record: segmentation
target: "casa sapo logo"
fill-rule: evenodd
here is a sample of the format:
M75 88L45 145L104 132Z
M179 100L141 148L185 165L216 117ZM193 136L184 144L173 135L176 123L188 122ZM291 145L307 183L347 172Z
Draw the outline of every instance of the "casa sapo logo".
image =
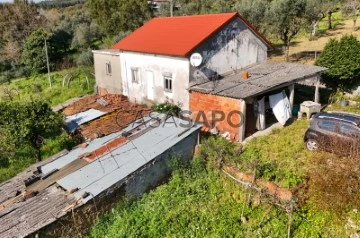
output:
M123 128L132 125L132 127L138 126L141 124L147 127L158 127L172 124L178 127L187 128L191 128L195 122L203 123L205 127L212 128L219 123L225 123L229 126L235 128L242 126L243 122L243 115L241 111L235 110L230 111L226 112L220 110L208 111L199 111L193 112L186 110L182 110L176 115L172 112L161 112L161 113L154 111L149 112L149 111L140 110L136 111L126 110L118 113L116 123ZM126 123L123 118L125 113L132 116L133 118L130 123ZM177 120L180 118L181 120Z

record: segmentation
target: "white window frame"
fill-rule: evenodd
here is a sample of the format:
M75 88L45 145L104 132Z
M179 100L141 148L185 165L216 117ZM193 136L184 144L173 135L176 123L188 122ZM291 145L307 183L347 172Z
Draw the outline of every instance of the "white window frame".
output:
M170 93L174 92L173 91L173 78L171 73L165 73L163 74L164 84L164 91Z
M139 83L139 68L135 67L131 67L130 70L131 68L131 82L134 83Z
M109 61L108 60L105 64L106 74L108 75L112 75L112 71L111 62Z

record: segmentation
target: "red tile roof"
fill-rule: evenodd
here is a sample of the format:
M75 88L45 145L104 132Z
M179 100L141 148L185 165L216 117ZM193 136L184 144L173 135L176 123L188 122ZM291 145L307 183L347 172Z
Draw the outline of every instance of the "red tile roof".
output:
M139 105L129 102L127 97L120 95L108 94L104 96L96 95L88 95L77 101L71 105L63 109L62 113L66 116L72 115L92 109L96 109L107 113L106 115L81 125L77 130L77 135L86 140L89 139L94 139L100 136L105 136L123 129L141 116L146 116L151 112L151 108L141 105ZM106 105L100 104L102 100Z
M257 31L255 29L249 22L237 13L225 13L221 14L214 14L190 16L168 17L154 18L128 36L123 39L114 45L112 48L127 51L140 52L167 55L186 57L198 46L222 27L236 17L240 18L245 24L267 44L272 48L274 48L269 41Z

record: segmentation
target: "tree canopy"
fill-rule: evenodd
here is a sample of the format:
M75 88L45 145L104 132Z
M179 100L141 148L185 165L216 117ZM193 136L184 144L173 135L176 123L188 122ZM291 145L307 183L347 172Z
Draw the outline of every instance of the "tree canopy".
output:
M323 75L325 82L330 86L334 88L338 88L344 91L350 90L354 85L354 84L359 83L360 75L360 41L356 37L351 35L348 35L341 38L340 40L332 39L327 43L322 53L316 62L316 66L317 65L329 68Z
M143 24L150 16L150 11L146 0L89 0L87 3L88 8L92 16L108 35L113 36L117 35L121 31L134 30Z
M17 146L29 145L33 149L35 158L36 157L39 162L41 159L40 149L45 139L50 137L60 131L63 124L63 119L61 115L52 111L52 110L48 103L42 101L35 100L27 102L20 102L16 101L6 102L0 102L0 107L2 111L0 115L0 131L6 134L8 139L5 143L0 144L0 148L9 149L13 144Z
M54 35L41 28L35 31L27 38L23 48L21 59L21 63L32 72L44 72L46 69L46 58L45 43L45 39L47 42L47 49L50 62L54 62L56 58L60 56L60 52L59 48L61 47L54 38Z
M279 37L283 42L286 48L286 58L288 58L288 50L291 41L295 35L299 32L302 27L303 20L306 4L305 0L273 0L267 13L269 28L270 32Z

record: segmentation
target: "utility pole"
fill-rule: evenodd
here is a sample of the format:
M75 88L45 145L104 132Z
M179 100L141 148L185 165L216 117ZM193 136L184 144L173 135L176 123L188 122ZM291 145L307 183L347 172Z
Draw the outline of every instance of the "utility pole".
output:
M50 88L52 88L52 84L50 75L50 71L49 60L47 46L47 41L45 38L45 51L47 64L48 76L48 77Z

